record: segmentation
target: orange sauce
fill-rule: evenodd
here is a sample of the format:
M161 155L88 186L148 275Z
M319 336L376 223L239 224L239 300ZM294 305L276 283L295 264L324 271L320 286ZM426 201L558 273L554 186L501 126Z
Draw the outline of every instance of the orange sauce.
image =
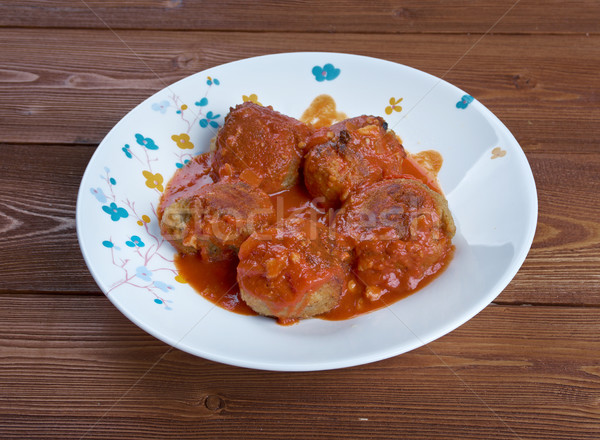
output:
M208 262L202 261L200 255L186 255L176 254L175 259L175 265L179 273L197 292L210 301L227 310L244 315L257 315L240 297L236 277L237 260L233 261ZM297 185L291 189L270 195L276 214L277 220L294 215L312 219L324 223L327 215L324 211L320 210L313 204L310 196L303 185ZM204 175L201 167L210 167L210 161L205 158L201 158L192 165L196 171L180 175L181 169L169 184L181 189L178 194L175 190L169 197L176 198L191 187L179 179L191 179L197 174ZM206 152L203 156L210 154Z
M428 172L426 168L421 164L427 160L426 156L420 162L416 160L414 155L407 154L402 163L402 173L414 176L425 184L430 188L438 193L443 194L437 179L437 173L432 172ZM438 152L432 152L435 153L441 157Z
M238 261L208 262L202 261L199 255L175 255L175 265L182 277L203 297L222 308L243 315L257 315L241 298L236 279L236 270ZM329 312L318 317L328 320L343 320L387 306L411 294L429 283L444 270L452 255L451 250L445 257L443 262L435 265L420 283L417 289L403 289L399 291L386 293L376 300L372 301L365 299L363 283L351 271L347 276L341 298L337 306ZM178 170L169 183L161 199L158 212L160 219L163 207L182 196L192 193L203 186L214 182L212 167L212 153L205 153L197 156L183 168ZM270 195L278 220L293 215L312 219L327 225L331 224L334 210L325 211L315 204L304 186L300 184L288 190L275 193ZM404 175L409 175L421 181L437 192L442 193L436 176L441 166L441 155L433 150L425 154L407 155L399 172ZM335 102L329 97L323 95L316 98L312 105L303 116L301 120L316 121L317 126L326 126L345 118L345 114L335 111ZM287 325L297 321L278 320L280 324Z
M175 264L181 276L201 295L208 300L224 309L243 315L258 315L239 297L239 290L236 279L236 274L237 260L233 261L207 262L202 261L198 254L192 255L185 255L177 254L175 257Z
M320 128L329 126L348 118L345 113L336 111L336 104L333 98L328 95L324 94L318 96L313 100L308 108L304 112L300 119L303 123L310 124L315 128Z
M240 297L236 277L237 261L211 262L203 262L199 255L176 255L175 264L181 276L203 297L222 308L243 315L257 315ZM384 294L381 298L375 301L366 300L364 296L364 286L354 274L350 273L345 281L342 296L339 303L334 309L319 317L328 320L342 320L385 307L415 292L408 289ZM328 225L334 211L324 211L314 204L304 185L298 185L288 190L270 195L278 220L293 215L312 219ZM178 171L169 184L162 199L169 201L211 182L210 173L210 153L205 153L195 158L192 163ZM434 176L427 173L424 167L412 160L409 155L403 163L402 172L418 179L437 191L441 192ZM452 254L448 254L440 269L424 278L419 285L419 289L431 282L444 268ZM199 175L199 181L193 182ZM280 320L281 325L287 323ZM296 322L292 319L288 324Z
M199 189L207 184L214 183L212 168L212 153L205 153L195 157L182 168L176 172L169 182L161 198L157 211L158 218L161 218L165 207L175 201L176 199L185 197L189 194L193 194Z
M315 205L304 185L296 185L290 189L276 193L270 195L271 201L275 209L276 215L276 220L289 217L293 215L305 218L309 218L317 221L321 220L327 213Z
M364 291L364 285L354 273L350 273L347 277L339 303L331 311L319 316L319 318L333 321L344 320L388 306L412 294L427 285L439 275L443 272L452 257L452 250L445 257L442 262L434 266L431 271L432 273L423 278L416 289L410 289L408 288L386 293L376 300L369 300L365 298ZM352 289L348 286L353 286Z

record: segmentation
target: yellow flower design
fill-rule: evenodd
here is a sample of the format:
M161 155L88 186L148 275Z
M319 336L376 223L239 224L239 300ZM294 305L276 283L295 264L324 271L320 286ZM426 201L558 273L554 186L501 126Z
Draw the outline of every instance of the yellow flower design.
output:
M189 134L185 133L181 133L180 135L172 135L171 138L177 145L179 148L184 149L193 149L194 147L193 143L190 141L190 137Z
M163 192L164 190L163 182L164 180L163 176L159 173L154 174L149 171L145 170L141 172L146 179L146 183L145 181L146 186L152 189L156 188L158 191Z
M180 274L179 274L173 278L179 283L186 284L187 282L187 280Z
M252 102L258 105L262 105L258 100L258 98L256 94L252 94L248 96L246 95L244 95L242 96L243 102Z
M385 113L389 115L391 115L393 111L400 112L402 111L402 107L398 104L404 99L400 97L397 101L394 97L391 97L389 101L390 105L385 108Z
M150 223L151 220L149 216L145 215L142 215L141 220L138 220L137 223L139 226L143 226L146 223Z

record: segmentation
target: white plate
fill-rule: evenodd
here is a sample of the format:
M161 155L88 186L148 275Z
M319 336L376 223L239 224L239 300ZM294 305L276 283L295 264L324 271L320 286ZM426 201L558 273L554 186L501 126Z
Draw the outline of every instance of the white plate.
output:
M133 109L107 135L94 154L83 177L77 201L77 231L82 252L93 277L112 303L133 322L159 339L186 352L223 363L260 369L298 371L330 369L358 365L401 354L427 343L455 329L483 309L505 288L523 263L533 239L537 218L537 198L533 176L523 151L508 129L484 106L464 92L442 80L412 68L379 59L336 53L289 53L247 59L208 69L168 86ZM306 320L294 326L278 326L273 319L238 315L214 306L186 284L178 283L172 260L174 249L160 237L155 211L162 187L185 160L206 149L230 107L242 101L244 95L297 118L317 95L330 94L349 117L365 114L382 115L401 137L408 152L437 149L445 159L439 177L457 225L455 257L446 271L427 287L385 309L344 321ZM173 139L186 134L193 145Z

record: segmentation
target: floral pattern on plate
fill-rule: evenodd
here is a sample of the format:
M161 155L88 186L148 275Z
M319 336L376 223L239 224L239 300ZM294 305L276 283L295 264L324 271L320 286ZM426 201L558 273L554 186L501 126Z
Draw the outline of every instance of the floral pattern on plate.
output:
M172 263L172 259L166 256L163 246L166 242L162 236L154 230L150 230L149 226L153 221L150 216L157 222L155 205L151 203L143 215L136 207L136 202L122 195L116 178L112 176L110 168L105 166L100 177L104 185L90 188L91 195L100 203L102 212L108 215L112 222L134 221L142 229L139 233L117 239L110 236L99 243L109 251L111 264L120 269L122 277L112 282L107 294L116 289L125 286L141 289L149 293L155 304L162 305L165 310L172 310L173 300L163 294L172 292L174 288L170 280L175 278L178 274L176 270L163 263ZM135 150L128 143L123 149L126 159L134 159L143 168L141 175L147 188L155 191L158 198L164 189L164 179L161 174L151 172L152 162L156 160L150 153L160 148L151 138L138 133L133 136L136 140ZM125 244L123 248L117 244Z

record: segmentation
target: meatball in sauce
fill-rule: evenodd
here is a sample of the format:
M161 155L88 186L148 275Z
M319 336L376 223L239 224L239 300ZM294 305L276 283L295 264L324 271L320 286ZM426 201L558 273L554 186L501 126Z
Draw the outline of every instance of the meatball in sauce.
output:
M455 226L446 201L442 196L414 178L400 178L381 181L361 187L350 197L336 216L336 230L347 240L347 245L354 250L355 259L354 266L355 274L365 286L365 295L367 299L376 301L388 292L413 291L425 277L439 271L445 260L452 252L451 240L455 232Z
M237 278L242 299L254 310L261 315L273 316L282 321L313 317L330 311L339 301L345 276L341 261L334 256L335 242L334 232L321 224L311 220L299 218L286 218L259 232L253 233L241 246L239 254L240 261L237 268Z
M381 117L367 116L360 116L317 130L308 141L308 152L305 158L304 169L304 179L306 187L312 196L319 199L325 207L339 207L355 188L365 183L378 181L384 178L399 175L406 154L403 147L393 131L387 131L387 124Z
M231 109L225 119L223 126L217 133L215 145L215 166L217 170L226 165L230 166L233 177L244 173L252 176L262 190L268 193L289 189L298 183L300 165L308 137L312 131L307 125L295 119L275 111L269 107L263 107L250 101Z
M268 195L261 190L238 180L226 179L216 183L205 185L193 193L177 199L164 207L160 220L161 234L180 252L186 254L198 254L206 261L218 261L235 259L240 246L255 230L275 221L275 212Z

